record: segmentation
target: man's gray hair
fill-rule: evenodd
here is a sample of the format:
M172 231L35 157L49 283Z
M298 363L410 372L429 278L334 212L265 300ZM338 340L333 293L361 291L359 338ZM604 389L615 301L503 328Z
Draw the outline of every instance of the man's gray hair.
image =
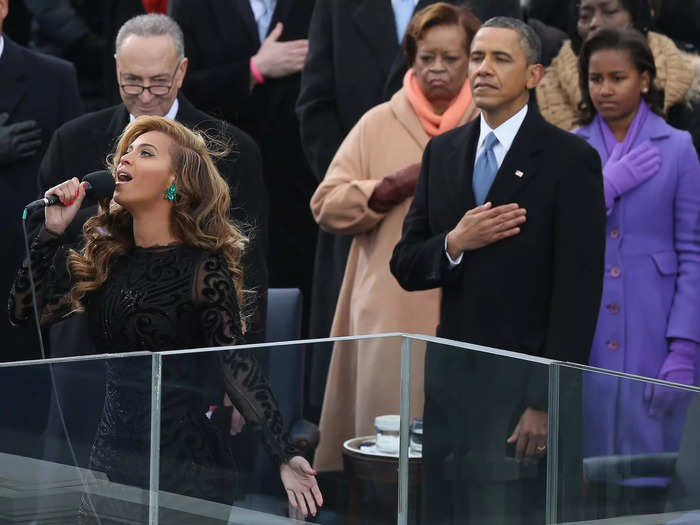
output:
M177 23L173 19L166 15L160 14L146 14L134 17L125 22L119 30L116 37L115 48L117 53L124 41L128 36L135 35L143 37L149 37L167 35L171 37L174 43L177 56L180 61L185 58L184 39L183 32Z
M528 65L536 64L540 63L542 45L539 37L531 27L524 22L518 19L509 17L499 17L491 18L481 25L481 29L488 27L510 29L515 31L519 34L521 47L525 53Z

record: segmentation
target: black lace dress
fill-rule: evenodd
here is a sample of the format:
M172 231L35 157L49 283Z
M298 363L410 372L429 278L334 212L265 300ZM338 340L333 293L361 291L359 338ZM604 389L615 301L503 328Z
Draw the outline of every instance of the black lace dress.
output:
M242 338L239 310L232 276L221 256L196 248L181 244L164 247L137 248L114 263L108 279L100 289L86 297L85 304L91 336L99 353L171 350L234 345ZM208 406L218 400L220 406L225 391L249 424L258 426L266 447L278 464L296 453L284 432L283 421L269 386L250 350L234 350L217 352L164 356L162 360L162 384L160 462L160 490L228 503L234 499L235 473L226 429L207 416ZM149 487L149 469L151 394L151 360L127 357L106 360L106 395L90 458L90 469L106 473L112 482L144 488ZM68 297L71 282L65 269L65 254L60 237L42 229L32 243L30 252L42 326L62 319L71 312ZM32 303L26 262L17 275L10 297L10 319L15 324L33 319Z

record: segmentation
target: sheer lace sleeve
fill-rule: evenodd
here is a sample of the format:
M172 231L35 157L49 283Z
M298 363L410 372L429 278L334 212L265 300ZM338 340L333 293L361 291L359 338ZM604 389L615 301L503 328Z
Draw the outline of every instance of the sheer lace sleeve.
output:
M62 237L45 229L41 228L32 241L30 248L30 256L32 273L36 290L37 304L40 314L40 323L45 326L65 317L71 310L70 300L68 294L71 285L65 261L58 261L57 258L65 258L66 251L62 247ZM9 296L8 305L10 321L14 326L34 319L28 259L25 259L17 274Z
M233 403L249 424L256 426L262 434L265 446L275 462L280 464L299 452L290 442L284 426L283 419L264 373L259 366L251 350L245 348L217 353L219 366L221 367L225 389ZM206 346L226 346L240 344L243 340L238 302L232 276L222 256L209 254L198 267L195 288L195 300L200 308L201 330L204 335Z

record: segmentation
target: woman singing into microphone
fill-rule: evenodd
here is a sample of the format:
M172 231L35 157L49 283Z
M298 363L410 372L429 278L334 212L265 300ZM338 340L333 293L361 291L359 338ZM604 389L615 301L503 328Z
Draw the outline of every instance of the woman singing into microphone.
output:
M117 183L113 199L101 201L99 213L84 224L84 249L68 252L66 264L53 265L55 255L62 253L62 234L73 220L85 195L84 185L74 178L47 191L60 197L63 206L46 207L45 224L33 240L30 254L41 325L51 324L75 312L85 311L93 341L99 352L158 351L234 345L241 341L245 326L241 258L247 239L228 221L229 195L227 184L219 174L203 137L178 123L159 117L141 117L126 127L118 143L111 168ZM221 385L218 400L226 393L248 423L259 426L266 446L280 466L281 479L293 508L314 514L323 501L311 466L289 443L275 399L250 350L232 350L163 359L160 489L230 504L234 496L235 474L227 439L206 413L212 390ZM90 468L106 473L112 482L148 488L148 457L150 409L150 368L144 371L141 360L106 359L107 374L106 397L90 458ZM33 319L33 313L27 262L17 275L10 298L10 318L16 324ZM61 266L67 267L65 274L55 269ZM84 520L88 509L80 509Z

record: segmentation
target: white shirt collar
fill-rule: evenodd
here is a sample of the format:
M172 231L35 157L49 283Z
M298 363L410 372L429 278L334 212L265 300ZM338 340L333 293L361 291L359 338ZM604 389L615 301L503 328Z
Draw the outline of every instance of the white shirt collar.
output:
M0 57L2 57L2 55L4 48L4 38L0 33Z
M176 97L169 110L164 117L170 120L175 120L179 107L179 103ZM134 122L136 118L133 114L129 114L130 123Z
M528 106L526 103L521 110L493 130L487 123L482 113L480 117L480 132L475 160L479 157L483 148L484 142L488 134L493 132L498 140L498 144L494 146L493 150L497 160L499 167L502 163L514 140L527 114Z
M391 0L392 8L396 9L395 8L396 4L398 0ZM414 6L416 6L419 0L414 0L413 2Z

